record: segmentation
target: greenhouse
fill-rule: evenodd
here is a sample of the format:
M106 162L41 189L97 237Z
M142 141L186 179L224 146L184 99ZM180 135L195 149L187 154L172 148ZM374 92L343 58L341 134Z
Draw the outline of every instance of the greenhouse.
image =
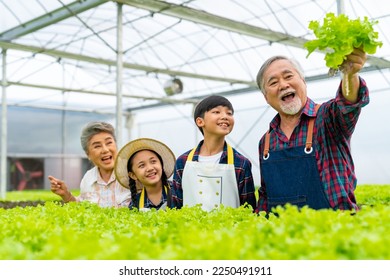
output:
M389 37L386 31L390 23L390 5L382 1L313 1L309 0L283 1L237 1L233 0L209 1L111 1L97 0L71 1L24 1L2 0L2 19L0 23L0 46L2 50L2 151L2 191L20 189L25 183L12 178L21 177L21 171L28 171L36 176L27 185L31 188L48 188L47 175L52 174L64 179L77 189L82 174L90 166L79 144L79 134L82 126L90 120L108 120L117 128L118 144L122 145L137 137L149 137L161 140L172 148L176 156L188 150L198 142L201 136L192 120L193 105L200 99L211 94L227 96L235 108L236 126L227 140L253 162L253 172L257 185L260 181L257 144L275 113L268 107L255 82L255 77L262 62L272 55L281 54L296 58L302 65L307 79L309 96L319 103L334 96L340 77L328 77L323 52L315 52L307 57L308 52L302 45L315 37L308 27L310 21L319 21L328 13L344 13L352 18L367 18L378 23L374 26L383 45L368 60L361 74L368 84L371 96L370 105L364 108L352 140L352 145L357 175L361 184L382 184L390 182L390 173L387 162L389 151L386 140L390 132L389 126L376 127L389 118L389 69L390 61Z
M341 261L362 260L366 263L326 263L331 268L340 269L337 273L325 267L315 271L316 263L292 263L313 273L309 278L273 267L274 279L311 279L322 276L361 279L386 275L390 253L390 170L389 166L390 104L390 2L379 0L288 0L0 0L1 95L0 212L0 270L11 279L24 277L30 271L46 272L39 262L25 270L16 268L19 260L112 260L122 274L133 260L147 261L139 264L150 267L169 260L167 265L184 264L178 261L222 260L235 269L221 272L228 280L239 275L241 279L272 276L270 267L258 267L259 260L336 260ZM132 140L139 138L153 138L168 145L176 158L195 147L204 138L194 121L194 110L199 101L210 95L225 96L234 106L234 129L225 140L250 161L258 200L260 183L259 140L269 128L276 111L267 103L255 80L261 66L270 56L283 55L297 60L303 69L309 97L317 103L323 103L335 97L342 78L341 71L332 76L325 57L329 49L319 49L309 52L306 44L316 39L313 22L322 23L328 15L342 16L367 22L375 31L371 39L381 42L367 56L367 60L359 75L366 81L369 92L369 104L362 109L350 144L357 181L356 196L359 209L343 211L285 205L276 207L270 213L245 207L225 207L222 203L212 211L205 211L200 207L167 207L166 211L141 211L127 207L101 207L87 201L79 203L63 199L50 191L49 175L65 180L74 198L79 194L81 180L92 164L80 144L81 129L92 120L110 122L115 128L118 150ZM88 264L61 262L50 262L57 270L50 277L72 277L70 272L96 279L116 279L118 270L101 263ZM367 264L378 268L362 272ZM252 268L236 267L246 261ZM209 279L210 273L196 278ZM39 279L48 279L49 275L42 274ZM88 275L80 268L90 268ZM188 267L197 268L192 264L184 262Z

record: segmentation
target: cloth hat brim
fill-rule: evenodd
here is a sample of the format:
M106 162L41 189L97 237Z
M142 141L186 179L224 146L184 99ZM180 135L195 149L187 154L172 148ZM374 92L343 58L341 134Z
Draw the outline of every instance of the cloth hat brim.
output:
M139 151L144 150L150 150L155 152L161 156L163 163L164 171L168 179L172 176L176 159L174 154L168 146L161 142L153 139L147 138L140 138L135 140L131 141L121 148L116 158L114 169L115 174L116 178L121 185L126 188L129 188L129 178L127 168L128 161L132 155Z

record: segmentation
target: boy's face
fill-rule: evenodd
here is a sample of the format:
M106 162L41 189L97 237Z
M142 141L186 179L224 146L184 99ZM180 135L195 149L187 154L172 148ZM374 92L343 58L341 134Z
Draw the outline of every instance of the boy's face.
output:
M205 113L203 118L199 117L196 119L196 123L198 127L199 127L203 130L203 134L206 135L212 134L220 136L225 136L229 134L233 130L234 124L234 120L233 111L227 107L223 106L217 106L210 110Z

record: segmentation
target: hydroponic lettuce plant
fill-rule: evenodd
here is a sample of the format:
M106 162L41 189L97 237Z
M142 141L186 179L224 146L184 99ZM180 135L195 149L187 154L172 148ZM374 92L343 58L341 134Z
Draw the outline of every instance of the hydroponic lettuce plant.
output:
M304 46L308 51L307 57L314 51L318 49L326 52L325 58L326 66L330 68L330 74L337 72L347 55L351 54L354 48L362 48L367 54L375 54L377 47L381 47L383 43L378 40L378 33L374 31L373 26L379 22L377 21L369 20L366 16L362 21L360 18L352 20L343 14L336 16L332 13L327 13L322 25L317 21L311 21L309 24L309 29L313 31L317 39L306 42Z

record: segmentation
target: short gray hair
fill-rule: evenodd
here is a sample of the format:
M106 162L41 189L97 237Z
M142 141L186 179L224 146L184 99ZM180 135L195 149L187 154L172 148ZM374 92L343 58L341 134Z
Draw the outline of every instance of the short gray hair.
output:
M295 60L295 59L280 55L275 56L269 58L269 59L265 61L258 72L256 79L257 84L260 90L263 94L265 94L265 90L264 85L265 84L264 77L264 73L269 67L272 63L278 60L286 60L290 62L297 71L303 80L304 78L304 73L302 68L298 61Z
M105 122L101 122L95 121L89 123L83 128L80 139L81 141L81 145L86 154L88 154L88 146L89 142L93 136L100 133L105 132L113 136L113 138L116 143L115 131L114 127L110 124Z

